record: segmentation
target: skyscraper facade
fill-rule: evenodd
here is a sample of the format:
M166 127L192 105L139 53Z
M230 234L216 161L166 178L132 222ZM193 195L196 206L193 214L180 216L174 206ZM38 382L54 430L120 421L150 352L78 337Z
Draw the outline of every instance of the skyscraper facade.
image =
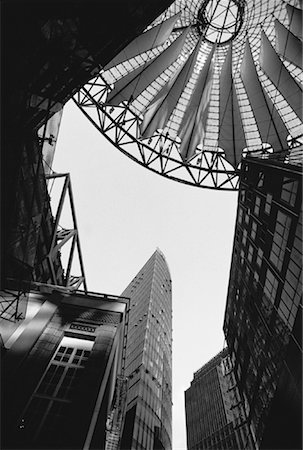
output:
M245 412L241 403L239 393L236 385L229 355L227 347L218 354L196 372L189 388L185 392L186 425L187 435L187 446L188 450L203 450L220 449L243 450L245 444L251 442L251 438L247 424Z
M302 441L301 429L302 425L302 239L302 176L301 167L270 160L248 157L242 162L240 189L227 302L224 323L224 331L231 356L243 402L248 412L249 421L254 433L257 445L267 449L301 449Z
M125 363L125 374L128 378L128 386L125 422L121 449L142 449L146 450L163 449L172 449L171 436L172 428L172 301L170 272L162 253L158 248L121 295L131 299Z

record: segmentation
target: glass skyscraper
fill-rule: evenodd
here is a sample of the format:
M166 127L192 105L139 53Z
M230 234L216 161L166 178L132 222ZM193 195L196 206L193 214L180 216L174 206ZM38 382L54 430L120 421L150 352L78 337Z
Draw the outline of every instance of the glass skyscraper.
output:
M262 160L258 158L248 157L242 162L238 208L227 301L224 323L224 331L233 364L238 386L247 411L250 425L255 435L257 446L263 449L297 449L302 447L302 176L301 167L272 160Z
M172 407L172 309L171 278L165 258L161 251L157 249L124 291L123 295L131 298L127 340L125 366L125 374L128 378L128 385L126 413L121 449L142 449L146 450L161 449L171 449Z
M188 450L216 450L221 449L228 450L243 450L247 444L251 445L251 439L246 420L245 412L242 406L231 363L227 347L196 371L190 386L185 392L186 425L187 437L187 446Z

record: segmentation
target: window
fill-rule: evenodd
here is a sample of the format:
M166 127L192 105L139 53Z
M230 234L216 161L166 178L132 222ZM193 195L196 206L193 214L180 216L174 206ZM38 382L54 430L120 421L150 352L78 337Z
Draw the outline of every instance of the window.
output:
M256 196L255 201L254 214L257 216L259 216L261 203L261 198L258 196Z
M259 280L259 276L258 272L255 271L254 274L254 279L257 284Z
M281 194L281 199L283 200L292 206L296 205L295 204L298 186L298 181L285 177L284 176Z
M243 249L241 249L240 254L240 262L243 266L244 262L244 256L245 254Z
M280 316L288 326L291 330L293 327L297 313L301 297L301 289L299 288L296 293L286 281L281 297L281 299L278 310Z
M283 302L280 302L278 309L278 312L280 316L284 321L287 324L290 313L290 311L287 307Z
M238 227L236 230L236 241L239 242L240 236L240 230Z
M249 207L245 215L245 223L248 224L249 222L251 211Z
M238 223L240 224L242 223L243 215L243 209L241 208L239 208L238 217Z
M65 336L49 363L20 421L18 428L22 433L34 435L34 441L40 433L44 435L50 433L62 423L65 416L65 408L71 401L74 394L76 395L79 378L93 346L94 341L68 337Z
M272 201L273 195L271 193L267 193L266 198L265 207L264 209L266 214L270 214Z
M263 255L263 251L260 247L258 250L257 256L256 263L260 268L262 264Z
M264 174L265 173L261 172L259 174L258 180L257 187L263 187L264 183Z
M38 394L44 394L49 396L53 396L60 380L64 371L64 366L54 365L50 365L41 382L37 390Z
M253 246L250 243L248 250L248 261L251 262L252 262L252 261L254 250Z
M54 358L56 361L67 362L68 362L72 353L73 349L69 347L61 346L60 346Z
M272 303L274 303L278 286L278 281L272 272L268 269L267 271L264 288L264 293Z
M239 293L240 293L239 289L236 289L235 298L236 301L240 300L239 299Z
M257 232L257 224L254 220L252 223L251 233L251 237L254 241L255 240Z
M289 232L291 224L291 218L285 214L278 210L277 218L273 240L272 247L270 255L270 259L276 267L280 270L282 269L283 262L286 248L288 240Z
M247 237L247 231L248 230L244 229L242 239L242 243L244 247L246 245Z

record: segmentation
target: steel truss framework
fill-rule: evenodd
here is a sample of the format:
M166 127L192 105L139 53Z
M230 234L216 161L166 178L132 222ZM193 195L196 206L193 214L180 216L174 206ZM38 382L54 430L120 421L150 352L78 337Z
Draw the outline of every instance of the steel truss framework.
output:
M24 292L20 292L12 291L6 289L1 291L0 292L0 318L5 320L15 322L24 319L24 313L23 308L19 309L19 304L22 302L27 302L27 296L28 294Z
M76 291L81 287L86 294L87 288L78 230L70 176L68 173L61 174L57 173L46 175L46 179L55 181L59 179L64 179L57 209L53 219L53 229L50 243L45 257L50 275L51 279L47 282L19 280L7 279L9 289L0 290L0 318L12 322L24 319L29 291L37 289L46 292L50 292L54 290L68 293ZM63 284L62 277L58 277L56 269L56 265L58 261L58 252L61 252L63 248L67 249L67 245L71 240L71 245L68 251L67 258L67 265L64 270ZM70 204L72 223L72 228L68 229L62 227L61 222L62 214L67 198ZM79 258L80 274L76 275L72 274L75 257ZM60 264L62 262L60 257Z
M288 5L274 0L265 3L260 0L234 1L223 1L217 2L192 0L186 3L182 0L176 0L169 9L150 26L147 32L176 15L180 14L169 39L163 44L137 55L133 54L126 60L120 59L116 64L107 66L74 96L74 101L85 115L104 136L122 152L138 163L161 175L183 183L211 189L234 190L238 189L238 179L241 157L248 153L271 158L273 152L278 156L289 154L291 140L301 143L302 131L302 118L289 104L282 87L282 93L261 65L260 60L262 50L261 41L268 38L271 44L275 43L275 26L291 27ZM203 71L206 59L214 47L214 68L210 98L205 117L206 123L203 137L189 156L182 155L180 151L182 140L179 136L184 117L190 114L191 98L195 92L198 78ZM146 111L165 87L182 67L186 58L200 45L196 67L165 125L146 137L142 132L142 125ZM220 76L231 45L232 49L232 80L240 118L229 118L234 125L225 125L225 131L235 126L233 133L241 127L241 136L234 135L234 139L245 142L234 159L228 156L220 138L221 120L220 115ZM241 73L241 67L248 44L260 83L259 91L264 95L264 103L269 123L267 133L260 130L262 114L248 91ZM161 58L166 50L173 46L187 28L187 35L177 59L140 91L138 87L154 61ZM219 35L217 45L212 43L213 37L207 37L216 11L215 3L220 3L226 30ZM298 86L302 77L302 70L279 53L281 71L286 70ZM282 119L284 145L279 135L279 145L275 147L270 142L270 126L278 136L275 123ZM208 15L205 37L198 19L201 11ZM128 92L124 99L120 95L120 84ZM235 20L228 18L228 8L232 8ZM221 20L219 16L213 26L218 27ZM290 7L296 9L298 1ZM157 61L154 68L157 73Z
M47 259L52 278L52 285L57 287L62 290L62 286L59 285L56 273L54 267L54 263L59 252L65 244L72 240L70 249L68 253L68 261L64 277L64 286L65 290L72 291L78 290L82 284L86 293L87 290L84 269L77 225L71 182L69 173L62 174L54 173L45 176L47 180L57 180L62 177L64 181L57 210L54 219L54 227L50 246L47 255ZM73 225L71 229L66 229L59 225L67 195L70 203L72 220ZM71 273L75 252L76 250L79 261L81 274L76 276L71 274ZM41 284L36 282L36 285Z
M235 171L225 159L223 151L219 152L203 151L193 161L185 165L178 151L179 142L169 136L157 131L152 138L145 140L137 139L140 120L131 110L124 105L113 108L102 103L110 90L100 74L77 93L74 98L75 102L85 115L102 134L123 153L135 161L153 171L176 181L191 185L225 190L238 189L238 171Z

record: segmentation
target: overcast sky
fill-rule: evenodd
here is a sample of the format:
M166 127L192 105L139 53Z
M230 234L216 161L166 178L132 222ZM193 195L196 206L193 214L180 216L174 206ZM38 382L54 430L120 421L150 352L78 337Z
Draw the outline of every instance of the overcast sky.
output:
M121 153L100 134L71 101L65 106L53 167L56 172L70 172L87 283L90 291L120 295L158 246L164 254L171 272L173 295L173 450L186 450L184 392L190 385L194 372L223 348L224 338L222 329L231 256L237 197L235 192L219 192L188 186L162 177L142 167Z

